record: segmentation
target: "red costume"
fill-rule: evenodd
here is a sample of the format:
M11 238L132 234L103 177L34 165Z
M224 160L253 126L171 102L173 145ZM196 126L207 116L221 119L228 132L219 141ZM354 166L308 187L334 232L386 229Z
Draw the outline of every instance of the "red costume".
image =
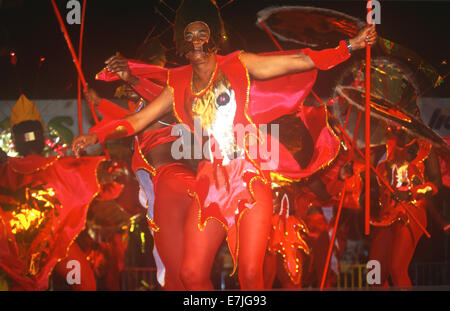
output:
M343 207L353 209L359 209L359 197L361 193L363 183L360 174L364 169L364 164L353 159L352 166L352 175L343 179L339 177L341 168L352 160L350 151L341 150L336 158L315 175L321 182L320 186L325 188L325 192L331 196L326 200L320 199L316 193L306 184L301 184L292 187L293 209L292 215L285 213L281 215L277 214L273 215L273 225L268 250L273 253L279 253L282 257L283 266L288 277L280 276L283 272L279 272L278 276L282 278L283 288L301 288L301 276L306 273L306 280L316 277L319 281L324 268L324 261L329 244L328 235L334 224L327 222L323 214L319 213L310 213L310 207L338 207L342 191L346 192ZM309 260L305 260L305 255L310 255ZM331 277L327 277L327 281L331 281ZM343 241L339 241L340 246Z
M294 288L301 287L301 280L304 269L304 259L305 255L310 255L310 247L307 242L307 238L309 231L305 222L301 219L290 213L290 203L288 194L279 195L277 199L279 211L274 213L272 220L272 228L268 246L268 251L272 256L267 256L265 261L264 270L267 280L266 287L271 289L276 274L282 284L283 288ZM284 272L279 270L277 261L281 259ZM281 258L275 258L277 254L281 255Z
M381 265L382 284L387 285L387 279L389 275L394 286L412 286L408 274L408 267L414 253L415 248L423 232L415 221L411 217L409 213L413 213L417 220L426 228L427 223L426 210L427 204L431 204L427 198L437 193L437 187L429 181L429 177L424 163L430 155L431 145L418 139L412 141L411 145L407 147L399 147L394 139L389 139L387 145L387 159L377 166L377 170L395 191L410 194L409 199L400 202L396 200L388 189L380 181L380 212L377 218L370 221L375 228L369 259L377 259ZM417 145L417 151L411 160L411 147Z
M212 146L209 150L213 156L212 161L203 161L198 168L196 190L192 195L196 199L188 216L185 232L186 240L185 255L183 261L183 278L190 285L190 289L203 288L209 279L209 273L215 253L223 235L214 227L205 226L208 220L215 219L226 228L228 245L236 267L239 253L246 252L239 257L239 274L242 289L256 286L262 288L262 266L270 228L270 221L272 213L272 198L270 184L270 172L274 172L277 176L284 178L299 179L310 175L324 166L337 155L339 148L339 141L326 125L325 119L316 119L324 116L324 107L302 107L299 113L310 132L316 147L312 159L306 168L301 168L290 153L272 137L259 131L258 126L269 122L283 115L297 112L314 83L317 71L313 70L301 73L288 75L268 81L251 81L247 69L240 60L240 52L236 52L224 57L217 56L217 66L207 87L198 93L191 92L191 81L193 70L191 65L178 68L167 71L140 63L129 63L132 74L144 78L161 79L167 77L167 86L173 90L175 115L180 123L187 124L194 133L194 117L201 118L203 130L207 130ZM342 40L339 48L316 52L307 49L301 51L315 61L317 68L328 69L351 56ZM251 148L247 139L253 134L258 137L258 141L271 146L276 145L279 149L277 162L273 163L260 154L255 157L250 154ZM208 105L211 95L224 101L218 104L225 112L210 111ZM240 126L253 129L252 133L239 137L233 131L232 126ZM112 80L117 78L105 71L101 74L104 80ZM213 93L219 90L223 90L222 96ZM142 81L140 88L151 82ZM196 227L207 232L199 234ZM245 214L251 214L251 217L241 217ZM199 266L204 268L198 271Z
M95 280L85 257L74 241L85 225L87 211L91 202L100 194L105 198L115 198L123 188L117 184L99 184L97 177L97 168L104 158L100 157L65 158L53 157L46 158L34 155L30 155L23 158L11 158L5 163L0 166L1 179L0 184L5 193L1 197L1 208L0 241L1 245L0 266L10 276L14 283L13 289L32 290L47 290L49 277L56 264L64 259L56 270L60 270L64 278L69 271L63 264L72 259L77 259L81 265L82 288L95 289Z

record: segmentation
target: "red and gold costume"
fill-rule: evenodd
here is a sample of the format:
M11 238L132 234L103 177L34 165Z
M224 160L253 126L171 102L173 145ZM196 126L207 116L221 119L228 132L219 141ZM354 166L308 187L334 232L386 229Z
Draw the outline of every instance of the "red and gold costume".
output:
M425 194L436 195L437 189L435 185L427 180L424 162L430 154L431 148L431 144L425 142L417 139L418 148L417 155L411 162L407 158L409 154L407 148L401 148L397 147L394 140L389 140L387 144L387 159L377 166L377 170L385 180L387 180L395 191L411 191L411 200L402 204L394 199L390 191L382 190L380 196L380 204L381 210L378 219L372 219L371 223L375 226L389 226L398 221L402 221L404 225L408 225L411 221L403 204L407 204L410 209L421 215L421 219L425 221L424 226L426 225L425 208L427 202ZM385 187L381 183L379 187Z
M308 227L304 221L294 215L290 215L289 210L289 196L284 194L279 205L280 210L272 215L272 230L269 240L268 251L272 254L277 254L281 255L284 269L291 283L297 286L300 285L302 275L304 268L304 264L303 255L310 255L310 247L307 242L307 237L309 233ZM283 286L289 286L284 282L282 281ZM276 269L276 267L272 267L272 269ZM279 274L279 278L283 278Z
M218 220L228 229L227 242L235 263L238 249L237 236L239 220L247 208L256 201L252 194L252 183L257 180L262 181L270 190L270 171L260 169L265 159L248 157L250 146L243 140L236 142L235 148L243 151L244 156L239 159L231 160L228 165L222 165L218 159L213 162L203 162L197 173L197 191L196 196L199 203L199 229L203 226L208 219L214 218ZM311 71L279 78L268 81L250 81L247 70L239 58L240 51L224 57L217 56L218 65L212 79L211 85L216 77L226 76L234 93L236 104L236 111L233 121L233 125L239 124L255 126L269 122L285 114L296 112L308 93L314 82L316 71ZM315 157L310 165L303 170L284 147L279 145L279 165L272 170L285 177L296 179L308 176L335 156L339 147L336 137L325 127L311 132L317 143L324 147L317 150ZM190 83L192 74L192 66L187 66L168 71L168 84L174 91L174 110L180 122L189 125L193 131L193 117L191 112L194 99L204 94L192 94L185 96L191 89ZM324 111L313 107L305 107L300 113L307 124ZM268 136L258 138L270 145L269 141L276 138ZM230 180L227 187L220 183L222 173L225 181ZM200 116L204 125L204 116ZM226 201L222 200L221 196L226 197ZM228 192L223 191L224 187Z
M408 267L414 253L417 244L423 233L416 220L425 228L427 224L426 207L432 202L428 199L438 191L436 185L432 183L425 163L431 155L432 148L430 144L419 139L415 139L406 147L401 147L397 145L395 138L389 138L387 144L387 158L377 166L377 172L388 182L395 192L394 196L380 181L380 209L378 217L372 217L371 224L375 226L373 239L369 257L378 260L381 266L382 285L387 285L387 279L389 275L394 286L411 286L411 281L408 275ZM400 194L408 194L408 199L400 198L394 198ZM415 216L414 220L411 215Z
M74 240L84 228L88 208L91 202L100 194L105 198L115 198L123 188L116 183L100 184L97 179L97 169L104 157L93 157L69 158L51 157L47 158L35 155L30 155L23 158L11 158L5 163L0 166L0 187L5 191L1 197L0 222L0 244L1 242L0 267L8 274L15 284L13 288L25 290L47 290L49 277L56 264L72 252L78 253L74 248ZM87 276L84 281L89 282Z
M326 191L330 196L328 200L322 200L307 186L301 187L297 197L296 205L300 207L297 211L297 216L302 217L306 216L307 208L313 206L338 206L343 190L345 193L343 207L356 210L360 208L359 199L362 189L363 181L360 175L364 170L364 164L357 159L352 157L351 152L342 150L332 163L327 168L320 172L318 177L326 189ZM350 163L352 164L352 174L344 179L339 177L341 168Z
M192 91L191 84L193 69L191 65L169 70L158 68L140 63L129 63L132 74L141 77L141 88L145 88L145 84L152 83L142 78L156 79L160 81L165 78L168 86L173 92L174 112L179 122L187 125L195 135L194 119L199 118L213 146L209 150L212 155L211 161L204 161L198 166L196 189L192 194L197 204L197 220L199 229L203 230L208 220L215 219L223 225L227 232L227 242L236 267L240 248L239 241L245 233L240 233L240 222L244 213L272 213L271 173L278 177L299 180L310 175L331 161L337 155L339 148L339 141L326 124L325 107L302 107L303 102L314 83L317 71L313 70L301 73L288 75L266 81L251 81L247 69L240 59L240 51L224 56L216 56L217 65L209 83L205 89L199 92ZM311 134L315 145L313 158L306 168L302 168L288 151L275 138L261 132L258 127L284 115L298 112ZM339 48L328 51L315 52L308 49L301 51L305 54L309 55L319 69L329 69L351 56L342 40ZM267 157L250 155L252 144L250 139L252 135L257 137L257 141L270 146L277 145L278 149L278 161L274 164ZM269 230L265 229L252 247L265 249ZM241 126L254 131L241 137L233 132L235 126ZM113 80L117 78L105 71L99 75L105 80ZM261 225L270 230L269 218L260 215L263 219ZM241 267L240 272L255 264L245 263ZM255 266L262 265L263 258L258 258ZM261 212L253 211L257 204ZM216 99L222 101L214 107ZM300 51L290 51L285 53L294 53Z
M326 193L330 195L329 199L323 200L306 184L300 184L292 188L293 208L292 215L286 214L282 216L277 213L273 215L273 225L268 250L273 253L278 252L282 257L284 267L291 284L284 282L283 286L292 287L301 287L301 273L311 273L316 269L319 274L323 269L317 261L318 248L327 249L328 244L318 244L318 239L324 232L328 237L328 233L332 228L332 223L328 223L322 213L309 213L311 207L337 207L343 191L345 195L343 207L351 209L359 209L359 197L361 193L363 183L360 174L364 169L364 164L353 158L352 165L352 174L344 179L340 178L340 170L352 160L351 153L347 151L341 150L336 158L320 171L316 173L317 178L321 181L321 185L326 188ZM310 255L309 264L305 265L304 255ZM310 249L314 245L315 251ZM298 249L303 252L296 251Z

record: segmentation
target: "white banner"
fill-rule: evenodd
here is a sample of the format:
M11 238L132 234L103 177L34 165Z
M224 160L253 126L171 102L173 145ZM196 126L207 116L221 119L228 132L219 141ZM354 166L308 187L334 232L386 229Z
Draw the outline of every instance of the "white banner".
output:
M422 121L442 137L446 137L450 136L450 98L432 98L426 97L424 98L420 98L418 102Z
M78 135L78 116L77 99L69 99L65 100L57 99L54 100L50 99L48 100L32 100L41 114L43 122L47 125L51 124L56 126L58 131L60 130L64 131L69 130L73 137ZM7 129L6 126L10 117L12 107L16 104L17 100L8 100L4 101L0 101L0 128L2 131ZM83 100L83 132L86 132L93 124L88 120L92 120L89 109Z

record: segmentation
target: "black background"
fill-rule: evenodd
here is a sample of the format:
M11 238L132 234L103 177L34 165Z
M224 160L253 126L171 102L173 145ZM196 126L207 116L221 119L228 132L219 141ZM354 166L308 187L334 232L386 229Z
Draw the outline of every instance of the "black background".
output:
M22 91L31 99L77 98L77 74L69 52L53 11L50 0L3 0L0 4L0 99L17 99ZM178 6L181 0L133 0L127 1L87 0L82 68L88 83L106 97L112 96L115 86L94 80L95 74L103 68L103 62L117 51L130 58L135 57L138 48L152 30L154 34L159 34L170 25L166 19L172 22L175 14L166 4L175 10ZM376 27L379 35L413 50L438 68L444 76L450 69L448 65L442 65L442 61L449 61L450 49L450 37L448 33L450 29L450 1L399 1L381 0L381 24ZM276 47L262 30L256 26L256 12L270 6L293 5L313 6L337 10L365 20L366 2L362 0L349 1L257 0L216 0L224 20L232 42L230 50L242 49L253 52L275 51ZM329 72L321 72L314 89L321 95L327 95L332 87L337 73L343 68L339 66ZM450 96L450 83L446 80L442 85L426 94L426 96L446 97ZM78 51L80 25L66 25L76 51ZM166 46L172 45L172 33L169 29L160 38ZM68 11L65 0L56 0L64 20ZM10 61L10 51L15 52L18 57L18 64L14 67ZM45 57L45 61L39 70L40 57Z

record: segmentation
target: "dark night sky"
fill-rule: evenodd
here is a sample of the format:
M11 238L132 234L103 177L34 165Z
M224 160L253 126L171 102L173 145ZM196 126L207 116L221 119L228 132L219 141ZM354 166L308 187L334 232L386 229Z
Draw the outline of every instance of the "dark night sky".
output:
M33 99L60 98L76 98L76 71L51 6L50 0L0 0L0 100L19 98L19 84L27 96ZM159 10L165 17L173 21L174 13L158 0L136 0L122 1L100 0L87 0L87 4L83 56L83 70L89 84L98 90L102 95L107 97L113 94L114 87L94 80L94 75L103 68L103 62L117 51L128 57L134 57L139 46L154 26L156 34L170 26L155 9ZM379 35L413 50L430 62L441 69L443 74L448 73L450 65L439 65L444 59L449 62L450 48L450 1L393 1L381 0L381 24L377 29ZM253 52L273 51L277 49L265 33L255 25L257 11L270 6L291 5L315 6L337 10L365 20L365 1L312 1L236 0L220 10L232 40L232 50L243 49ZM333 85L335 70L331 72L322 72L315 87L323 95ZM440 87L430 92L427 96L450 97L450 82L446 81ZM77 51L80 25L66 25ZM16 71L10 62L9 51L13 51L19 56ZM65 8L66 0L57 0L63 18L68 10ZM173 9L178 6L180 0L165 0ZM162 36L169 46L171 39L171 31ZM39 71L38 66L41 57L47 58ZM219 6L226 4L229 0L216 0Z

